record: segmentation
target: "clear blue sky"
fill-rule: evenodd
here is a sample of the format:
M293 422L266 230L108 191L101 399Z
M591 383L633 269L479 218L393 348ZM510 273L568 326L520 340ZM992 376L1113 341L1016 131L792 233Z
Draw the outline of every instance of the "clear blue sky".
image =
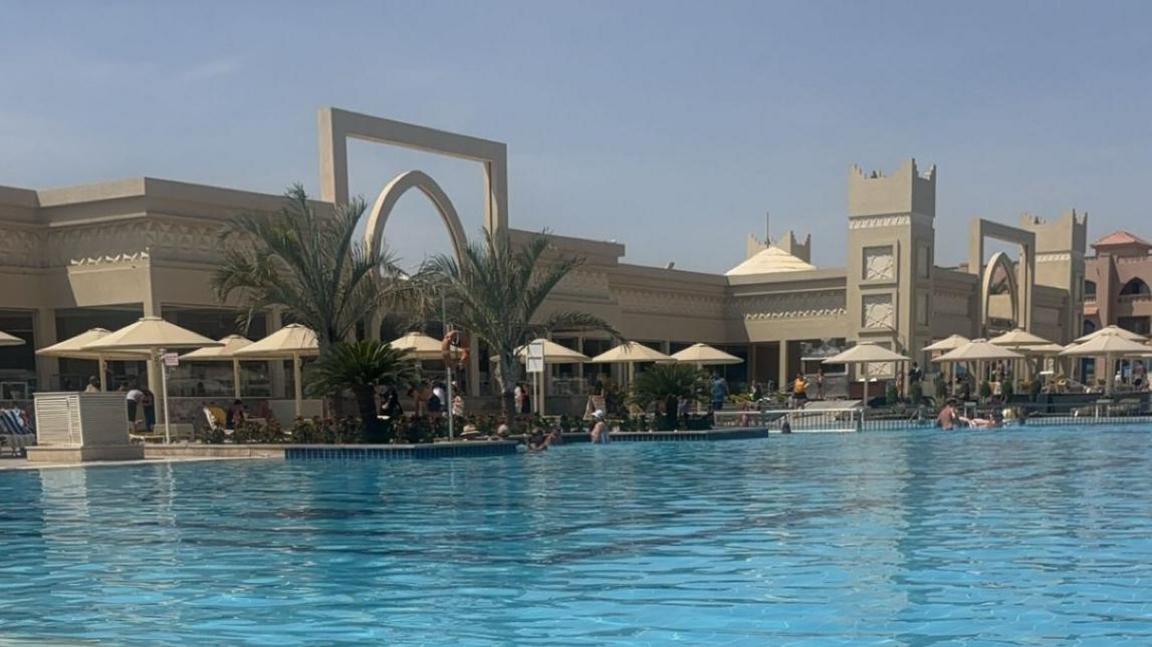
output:
M511 220L516 227L626 242L630 261L720 272L742 260L745 233L762 232L765 209L773 213L773 228L812 232L817 262L840 265L844 254L846 177L850 164L892 171L906 156L939 166L937 241L940 261L959 261L965 250L956 242L973 214L1014 223L1023 210L1052 218L1069 207L1090 212L1090 237L1123 227L1152 238L1147 192L1152 179L1152 7L1150 2L543 2L32 2L0 1L0 185L45 187L145 175L277 193L294 180L317 192L315 110L332 105L508 142L510 153ZM371 196L395 173L417 166L440 178L473 231L480 226L480 170L473 164L357 143L351 150L353 190ZM413 261L448 244L431 208L409 195L388 232L403 257Z

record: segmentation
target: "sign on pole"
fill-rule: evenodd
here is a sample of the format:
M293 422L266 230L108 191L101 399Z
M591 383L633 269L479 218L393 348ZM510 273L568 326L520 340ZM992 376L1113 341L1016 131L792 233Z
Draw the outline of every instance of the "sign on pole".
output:
M528 345L526 367L528 373L542 373L544 370L544 345L542 341L533 341Z
M167 352L162 355L163 365L170 368L174 368L179 366L179 357L178 353L172 352Z

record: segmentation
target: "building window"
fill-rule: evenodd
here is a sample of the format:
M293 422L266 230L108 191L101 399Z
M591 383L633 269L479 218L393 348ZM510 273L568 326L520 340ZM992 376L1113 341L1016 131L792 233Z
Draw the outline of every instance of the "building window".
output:
M1097 285L1095 281L1090 280L1086 280L1083 282L1084 290L1084 301L1095 301L1096 299Z
M1123 286L1119 294L1123 296L1149 295L1150 293L1149 287L1146 282L1139 278L1133 278Z
M1152 318L1145 316L1129 316L1125 317L1118 317L1117 321L1117 325L1122 328L1131 332L1146 336L1152 333Z
M893 280L896 276L895 261L891 245L881 247L866 247L863 251L863 262L862 275L864 281L885 280Z
M1095 332L1097 328L1096 324L1090 320L1084 320L1082 328L1082 334L1085 335Z
M884 294L864 295L862 299L862 326L867 329L894 329L895 314L891 295Z

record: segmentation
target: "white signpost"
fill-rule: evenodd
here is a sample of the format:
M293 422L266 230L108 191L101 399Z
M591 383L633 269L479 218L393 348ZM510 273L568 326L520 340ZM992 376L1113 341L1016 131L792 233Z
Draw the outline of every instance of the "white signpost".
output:
M545 411L544 400L544 368L545 364L544 345L542 341L533 341L527 346L526 369L532 377L537 414L543 416Z

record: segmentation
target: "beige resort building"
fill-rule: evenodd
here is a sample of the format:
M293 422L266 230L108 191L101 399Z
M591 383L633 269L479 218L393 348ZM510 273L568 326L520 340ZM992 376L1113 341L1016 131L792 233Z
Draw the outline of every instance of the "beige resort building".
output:
M547 308L586 310L608 319L626 336L671 353L698 340L715 345L746 359L743 365L725 367L730 380L784 383L798 371L814 372L817 358L858 340L874 340L926 362L922 347L946 335L988 336L1019 325L1062 344L1077 336L1082 322L1086 217L1070 212L1050 222L1026 214L1014 226L977 218L971 222L967 263L955 268L937 266L935 232L937 171L908 160L888 174L852 167L847 174L845 211L834 216L849 232L844 267L817 267L811 264L811 239L787 232L769 244L749 237L746 259L734 259L728 273L714 274L628 264L624 244L557 235L559 252L583 256L587 262L558 288ZM235 304L221 304L209 288L222 225L239 210L272 211L281 204L281 196L145 177L52 189L0 188L0 329L29 340L26 346L0 349L0 398L23 398L33 389L78 388L95 370L95 362L37 357L32 351L96 326L114 329L144 314L158 315L215 338L235 331ZM347 138L357 138L473 159L484 164L488 195L484 226L507 231L514 240L531 234L511 227L507 206L506 145L326 107L319 114L322 209L347 198ZM369 241L379 241L392 204L409 189L421 190L436 204L455 243L462 242L465 232L451 202L431 177L414 170L390 181L375 203L367 230ZM217 396L229 393L230 368L184 368L173 384L176 393L191 396L202 388ZM283 367L261 365L246 372L246 394L276 397L291 392ZM579 393L597 367L554 367L550 382L554 393ZM472 353L468 390L482 394L488 369L483 348ZM256 339L282 324L278 312L255 313L246 334ZM593 355L610 347L607 339L558 335L557 340ZM986 240L1004 241L1018 249L1017 255L998 253L985 262ZM146 369L126 363L115 368L121 379ZM892 378L892 366L874 366L875 378Z

